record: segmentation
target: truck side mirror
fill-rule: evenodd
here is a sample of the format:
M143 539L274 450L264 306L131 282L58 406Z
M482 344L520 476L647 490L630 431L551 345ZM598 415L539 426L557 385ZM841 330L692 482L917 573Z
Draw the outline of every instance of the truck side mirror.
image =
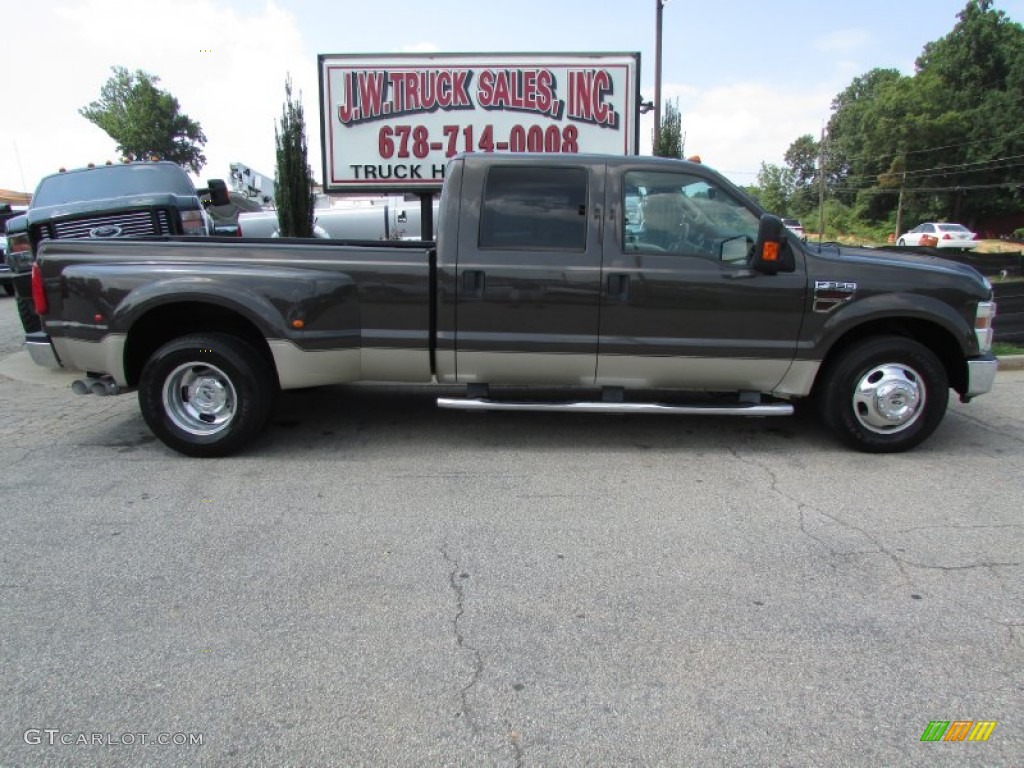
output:
M209 179L207 183L212 206L222 206L231 204L226 183L221 179Z
M786 228L781 219L770 214L763 214L760 220L757 239L751 259L750 266L755 271L769 275L773 275L779 272L791 272L795 270L795 261L792 250L788 245L787 241Z

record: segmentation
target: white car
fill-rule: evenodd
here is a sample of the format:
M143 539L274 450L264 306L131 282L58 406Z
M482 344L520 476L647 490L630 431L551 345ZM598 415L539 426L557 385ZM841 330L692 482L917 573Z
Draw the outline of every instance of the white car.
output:
M805 239L805 233L804 228L799 220L790 218L783 218L782 220L785 227L796 234L801 240Z
M920 246L961 249L966 250L977 248L978 244L978 235L961 225L953 223L936 223L930 222L921 224L900 236L897 245L902 246Z

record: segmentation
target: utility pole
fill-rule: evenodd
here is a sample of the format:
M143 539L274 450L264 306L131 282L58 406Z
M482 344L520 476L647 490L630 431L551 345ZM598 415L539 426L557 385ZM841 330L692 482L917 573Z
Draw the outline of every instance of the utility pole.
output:
M904 170L901 177L901 183L898 202L895 232L895 239L897 243L902 232L902 214L906 176L906 171ZM905 167L905 160L904 162L904 169Z
M825 141L825 128L823 124L821 132L821 137L819 145L818 171L819 179L819 211L818 240L820 246L823 241L823 235L825 223L824 205L825 193L824 147Z
M661 111L662 107L661 92L662 66L662 21L663 7L669 0L655 0L656 8L656 38L655 61L655 84L654 107L654 134L653 141L656 143L660 135Z
M903 172L900 176L899 185L899 200L896 204L896 236L895 241L899 243L899 237L903 232L903 191L906 186L906 154L904 151L903 156Z

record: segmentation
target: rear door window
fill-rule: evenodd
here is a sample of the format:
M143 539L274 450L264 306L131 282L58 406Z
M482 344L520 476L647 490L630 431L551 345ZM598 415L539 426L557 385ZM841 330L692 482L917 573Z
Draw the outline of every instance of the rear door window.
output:
M485 185L480 222L479 248L582 251L586 249L587 206L587 171L581 168L499 167L490 168Z

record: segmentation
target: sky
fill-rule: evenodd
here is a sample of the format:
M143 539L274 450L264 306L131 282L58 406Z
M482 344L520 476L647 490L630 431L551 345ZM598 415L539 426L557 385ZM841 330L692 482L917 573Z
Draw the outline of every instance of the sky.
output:
M41 177L57 170L118 159L115 142L77 112L97 98L114 65L159 76L159 86L178 98L182 112L200 123L208 139L204 151L208 161L198 180L227 177L229 164L238 161L272 177L275 157L274 128L281 115L287 75L301 93L308 130L309 161L319 181L321 177L317 54L373 53L640 52L643 98L654 98L656 0L307 0L176 0L172 3L143 0L0 0L4 21L0 134L0 189L32 191ZM787 147L802 134L819 135L830 114L830 101L856 77L876 67L895 68L909 75L925 44L949 34L967 0L860 0L842 3L819 0L669 0L663 11L662 98L679 100L686 155L696 154L738 184L754 184L762 162L781 164ZM1024 0L995 0L995 8L1024 23ZM649 151L652 115L641 119L641 152Z

